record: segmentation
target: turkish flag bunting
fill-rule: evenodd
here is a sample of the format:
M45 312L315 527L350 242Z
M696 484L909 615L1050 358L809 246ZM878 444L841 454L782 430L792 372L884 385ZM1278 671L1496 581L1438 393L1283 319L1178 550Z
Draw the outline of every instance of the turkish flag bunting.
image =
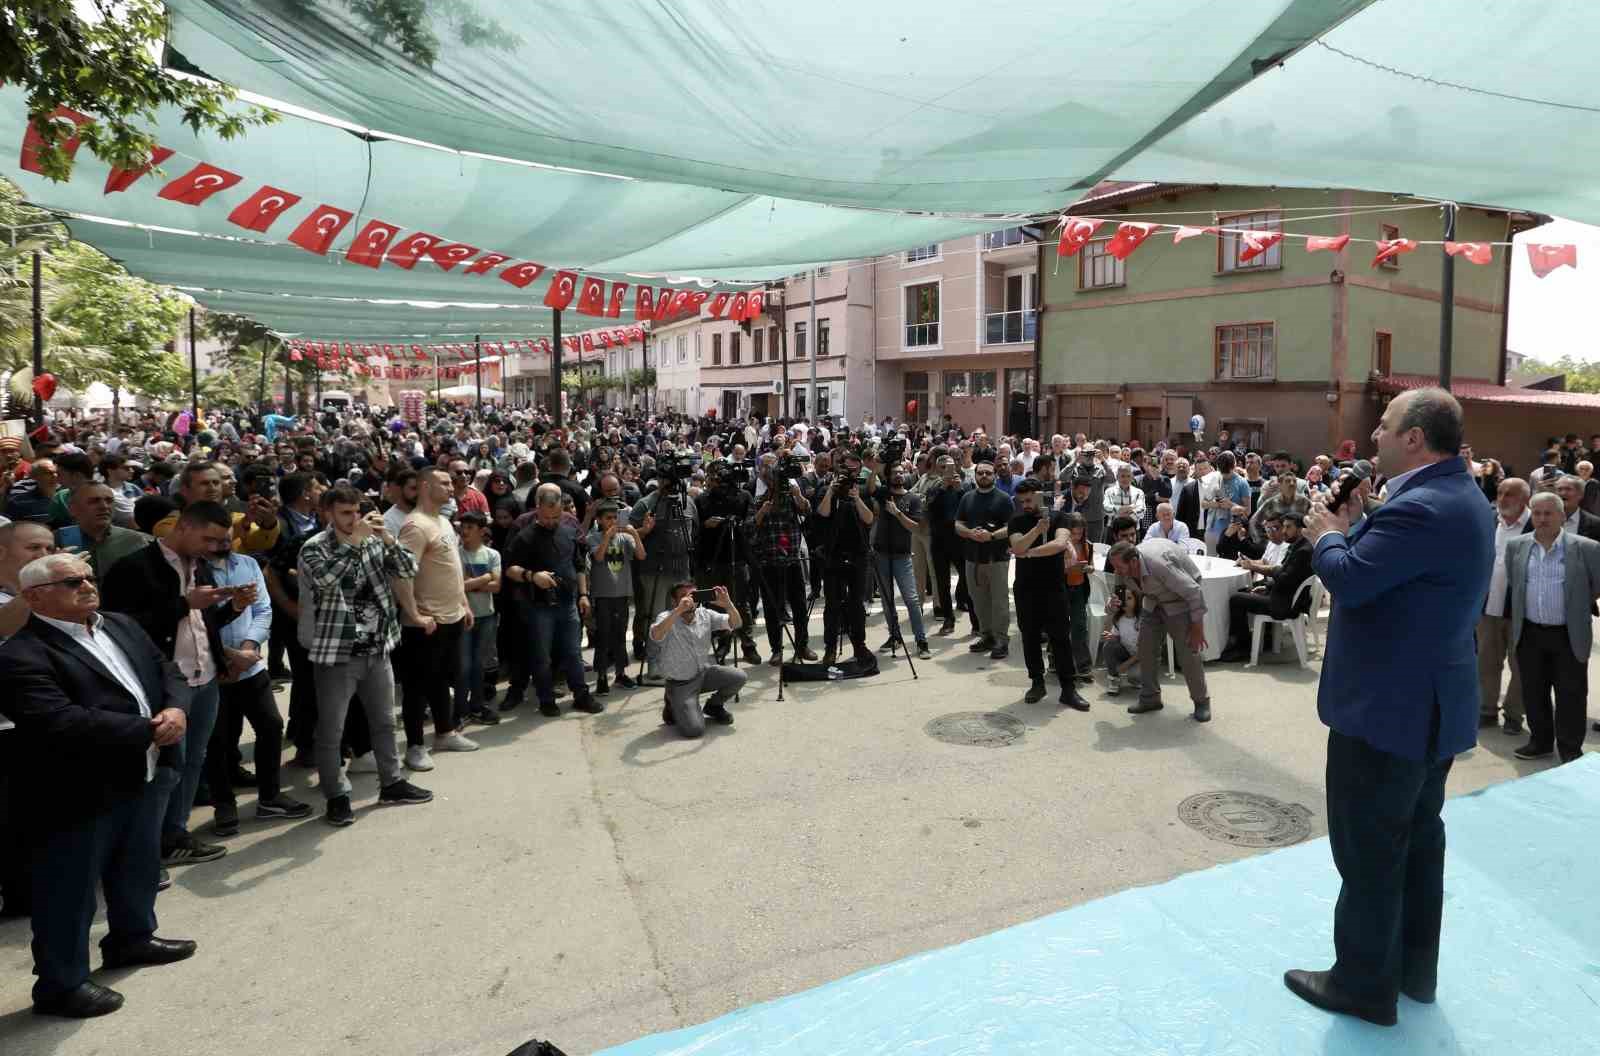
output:
M1114 236L1107 244L1106 252L1120 260L1125 260L1156 229L1157 225L1149 223L1126 222L1119 225Z
M614 282L611 287L605 313L608 318L620 318L624 296L630 284L622 282Z
M429 358L429 354L419 347L413 346L415 358L420 359L425 359Z
M1311 236L1306 239L1306 251L1311 252L1324 251L1337 252L1342 251L1349 242L1351 237L1347 234L1336 236Z
M742 319L747 320L753 320L761 315L764 307L764 291L759 290L750 293L747 300L745 313Z
M710 307L710 314L712 318L719 319L723 318L731 299L732 295L726 292L720 292L713 297Z
M664 322L670 317L674 307L675 291L668 289L663 289L658 291L654 312L652 318L658 322Z
M595 350L593 335L591 332L584 332L581 338L582 346L582 350L586 352Z
M603 280L590 276L584 276L582 283L582 287L576 310L581 314L593 316L602 316L605 311L605 284Z
M538 278L546 268L541 264L530 262L524 262L509 267L500 272L499 278L518 288L525 288Z
M538 344L538 348L540 352L549 355L553 352L553 345L549 338L540 338Z
M1074 256L1089 240L1104 221L1070 217L1063 220L1057 248L1058 257Z
M686 309L698 315L702 307L710 295L705 291L694 291L689 294Z
M670 316L675 318L687 312L693 295L688 291L675 291L671 299ZM737 315L732 318L739 318Z
M606 348L610 348L614 346L614 341L610 331L601 331L600 336L601 344Z
M329 205L321 205L296 227L288 237L288 241L314 253L325 254L334 239L352 219L353 214Z
M654 288L647 285L638 285L635 291L635 307L634 312L636 319L642 319L649 318L654 312Z
M1541 244L1529 243L1527 246L1530 265L1536 277L1542 278L1563 265L1577 268L1577 247L1573 244Z
M1279 231L1246 230L1239 232L1239 237L1244 246L1238 256L1239 262L1247 262L1262 254L1282 241L1283 233Z
M298 362L304 359L302 352L297 349L292 349L289 353L289 360Z
M104 188L104 194L122 192L158 165L174 154L173 150L157 145L152 151L150 161L142 167L135 169L112 168L107 177Z
M627 329L628 339L631 341L642 341L644 333L642 326L632 326Z
M610 332L615 342L619 345L625 345L627 342L627 330L619 328L611 330Z
M345 252L348 262L375 269L379 268L387 251L400 231L398 226L374 219L370 221L355 237Z
M1380 240L1376 242L1377 251L1372 261L1374 267L1385 261L1393 259L1399 255L1414 251L1418 244L1415 240L1402 238L1393 240Z
M38 173L43 171L38 159L38 153L44 142L31 121L26 129L21 149L20 166L23 170ZM55 122L64 119L71 122L75 130L83 125L93 122L93 118L63 106L52 112L48 120ZM72 135L60 141L59 145L69 159L74 157L80 145L80 136L74 131Z
M746 309L748 302L748 294L741 292L734 295L730 304L727 317L736 321L742 321L745 317Z
M189 172L165 185L158 193L158 197L196 207L214 194L240 182L242 176L203 162Z
M1179 225L1174 233L1173 244L1179 244L1189 238L1217 233L1217 228L1213 226L1199 227L1193 226Z
M472 262L464 271L465 275L481 275L511 259L509 256L496 253L488 253Z
M480 252L479 248L460 243L451 243L434 246L425 251L443 270L449 271Z
M422 255L428 252L442 241L441 237L421 232L417 232L393 243L387 254L389 262L406 270L412 270Z
M545 295L543 303L547 306L558 310L567 308L572 302L576 294L578 276L571 271L558 271L550 283Z
M301 196L267 185L262 187L233 210L227 218L231 223L249 230L264 232L288 209L300 201Z
M1493 256L1493 249L1491 244L1486 242L1463 242L1445 241L1443 245L1445 253L1450 256L1461 257L1474 264L1485 265L1491 263Z

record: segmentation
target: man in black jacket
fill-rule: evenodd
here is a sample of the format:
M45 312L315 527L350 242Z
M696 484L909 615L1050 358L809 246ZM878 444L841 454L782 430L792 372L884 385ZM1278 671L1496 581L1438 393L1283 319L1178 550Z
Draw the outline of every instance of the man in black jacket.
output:
M33 612L27 625L0 648L0 712L16 724L18 776L30 791L29 824L33 875L32 924L36 980L32 992L35 1012L80 1018L109 1014L123 1005L121 994L89 981L88 942L96 911L96 886L104 886L109 932L101 944L105 968L163 964L187 958L196 951L193 941L157 939L154 907L158 882L161 817L170 791L177 783L177 749L184 741L190 692L186 680L131 618L98 614L99 596L90 567L76 556L59 554L38 559L21 570L21 586Z
M210 861L225 855L226 847L201 843L188 832L188 819L203 770L206 752L219 707L219 675L226 672L226 659L219 631L255 600L255 587L215 587L209 557L222 554L233 522L224 507L214 502L193 502L184 507L170 535L116 562L103 583L105 609L130 615L168 659L175 662L191 690L187 736L174 748L181 780L169 798L162 829L162 864L168 866Z
M1288 547L1275 573L1265 574L1264 582L1252 588L1233 592L1229 602L1230 611L1229 644L1219 659L1230 662L1248 659L1250 647L1250 614L1264 614L1273 619L1287 619L1294 615L1295 595L1301 585L1313 575L1312 561L1313 547L1303 535L1304 520L1300 514L1286 513L1282 515L1282 535ZM1301 612L1310 597L1309 593L1301 596Z
M1201 479L1210 472L1211 466L1202 456L1194 464L1192 473L1188 473L1187 463L1180 458L1176 470L1173 487L1175 518L1188 526L1191 538L1201 538L1203 534L1199 491Z

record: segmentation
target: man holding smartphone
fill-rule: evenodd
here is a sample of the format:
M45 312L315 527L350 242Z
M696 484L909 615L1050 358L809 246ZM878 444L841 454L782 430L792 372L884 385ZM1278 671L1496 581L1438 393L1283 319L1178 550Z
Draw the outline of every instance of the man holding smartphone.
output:
M1043 503L1041 483L1031 477L1019 483L1015 497L1021 508L1008 523L1007 534L1012 555L1018 559L1014 587L1018 625L1030 684L1023 700L1032 704L1045 697L1045 666L1040 639L1046 635L1060 667L1060 704L1083 712L1090 707L1076 689L1076 671L1068 633L1069 613L1062 557L1071 548L1067 515L1052 511Z
M675 726L682 736L693 739L704 735L706 718L720 725L731 725L734 720L725 703L736 695L748 679L744 671L710 663L710 643L715 633L738 630L743 620L724 586L713 587L711 602L723 611L716 612L701 606L700 597L709 592L696 590L692 580L677 583L671 591L672 607L657 616L648 633L659 654L659 667L666 680L666 699L662 722ZM707 690L713 694L702 710L698 697Z

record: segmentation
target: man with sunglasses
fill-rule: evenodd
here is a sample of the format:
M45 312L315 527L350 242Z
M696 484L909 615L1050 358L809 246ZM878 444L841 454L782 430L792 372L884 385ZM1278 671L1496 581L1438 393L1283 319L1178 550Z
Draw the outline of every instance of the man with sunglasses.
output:
M89 980L89 936L96 914L97 886L104 886L109 934L100 942L104 968L165 964L192 957L196 943L155 937L161 820L181 762L191 690L186 678L131 617L99 613L100 596L90 567L75 555L53 554L35 560L20 570L20 586L33 614L22 630L5 644L0 670L0 712L16 724L16 775L31 794L25 822L30 828L35 1012L74 1018L101 1016L121 1008L122 995Z

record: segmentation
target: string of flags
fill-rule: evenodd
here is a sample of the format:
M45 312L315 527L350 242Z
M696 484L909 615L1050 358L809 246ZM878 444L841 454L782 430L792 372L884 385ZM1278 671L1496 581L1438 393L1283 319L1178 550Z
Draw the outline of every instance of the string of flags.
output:
M1128 221L1118 223L1111 237L1106 241L1105 252L1119 260L1125 260L1157 230L1172 230L1175 245L1197 236L1231 234L1239 238L1238 261L1247 264L1284 240L1283 230L1236 228L1221 225L1199 226ZM1370 265L1376 267L1403 254L1414 252L1421 244L1440 244L1444 253L1481 266L1492 262L1496 243L1445 241L1441 243L1424 243L1414 239L1373 240L1375 252ZM1109 220L1065 215L1061 217L1056 255L1061 258L1076 256ZM1562 266L1577 268L1577 245L1525 243L1534 276L1543 278ZM1340 252L1353 241L1348 234L1335 236L1292 235L1304 239L1306 252Z
M473 361L460 366L440 366L447 376L475 372L479 355L496 357L523 352L550 355L555 350L551 338L482 341L477 345L457 343L436 344L361 343L296 339L284 342L290 362L312 362L322 371L346 370L361 376L394 377L433 376L433 363L448 360ZM642 343L647 335L643 326L632 326L588 331L563 337L561 343L564 349L576 356ZM407 359L427 363L427 367L401 366ZM413 372L427 370L426 375Z
M700 309L710 300L713 317L750 321L760 315L765 300L762 291L717 294L714 300L707 291L608 281L559 268L552 277L542 303L557 311L573 307L581 315L620 319L631 287L634 320L667 322ZM548 270L545 264L495 252L422 231L404 234L401 226L376 218L366 221L342 253L347 262L377 270L386 265L411 272L425 257L443 271L478 277L495 271L500 280L524 290ZM203 161L159 187L156 197L197 208L216 194L242 183L244 176ZM228 213L227 221L247 231L265 234L304 199L292 191L264 183ZM313 207L285 237L287 242L318 255L328 255L335 240L355 218L355 213L323 202ZM104 194L124 193L176 152L158 145L145 165L136 169L113 168L105 181ZM20 167L27 172L42 173L38 155L43 142L33 122L28 123L21 146ZM71 123L76 131L95 119L66 107L59 107L48 120ZM68 157L74 157L82 140L76 132L60 144Z

